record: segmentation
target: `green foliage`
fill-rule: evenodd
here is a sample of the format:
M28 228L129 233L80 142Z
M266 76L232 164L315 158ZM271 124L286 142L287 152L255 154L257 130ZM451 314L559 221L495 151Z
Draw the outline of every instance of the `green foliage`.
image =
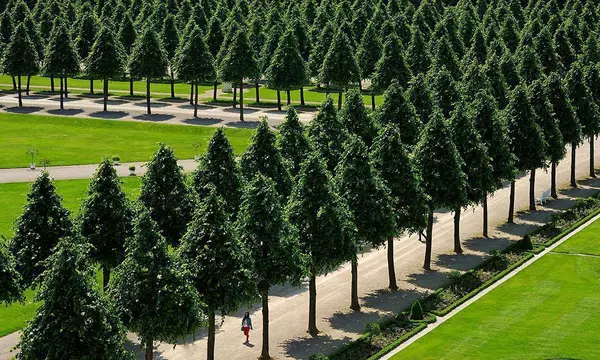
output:
M214 80L216 76L216 71L214 65L214 59L209 48L206 44L198 27L194 26L190 33L185 40L180 43L175 55L173 62L173 66L179 78L186 81L206 82Z
M370 113L367 112L362 96L358 90L351 90L346 93L346 100L343 107L340 111L338 116L341 122L349 133L359 136L369 147L377 133L377 126Z
M123 72L125 62L123 45L117 40L115 35L109 26L103 26L97 36L85 61L85 72L88 77L100 79L111 78L121 76Z
M290 169L290 173L292 176L296 176L300 170L300 166L310 150L310 145L306 136L304 127L300 121L296 109L292 106L288 107L286 115L283 122L279 128L279 132L277 136L277 145L283 158L288 162Z
M142 180L140 195L140 202L147 208L150 215L157 224L159 229L170 245L176 246L186 230L186 226L192 216L193 208L193 201L182 171L178 165L172 149L161 143L159 148L146 166L147 171Z
M254 53L251 47L247 36L244 30L240 29L234 35L219 66L219 71L222 81L237 82L246 77L254 77L257 70L257 63L254 57Z
M180 40L178 29L176 24L175 17L170 13L164 20L161 31L160 36L168 61L172 61L179 46L179 38Z
M216 14L211 17L208 27L208 31L205 40L212 56L216 57L222 44L224 40L224 36L222 30L221 22L217 14Z
M68 75L72 76L79 72L79 57L73 45L70 34L65 23L59 18L55 22L48 42L45 49L44 65L43 66L42 72L46 74L58 75L63 77Z
M36 297L41 303L33 319L24 330L17 348L20 350L15 359L35 359L39 358L56 359L90 359L97 356L109 360L132 359L136 358L124 348L125 330L115 313L112 304L103 296L95 283L93 269L88 260L89 246L76 237L67 237L61 240L46 263L47 270L42 274L43 281Z
M520 248L524 250L533 250L533 246L530 235L528 234L526 234L522 240L520 242Z
M360 41L359 47L357 53L358 64L361 71L361 78L371 78L375 70L377 64L382 54L382 45L374 25L372 21L370 21L367 26Z
M75 46L81 59L87 59L88 56L94 44L96 35L99 29L98 21L97 20L93 13L86 13L88 12L82 14L78 22L75 35L76 34L77 36L75 40Z
M568 96L564 85L561 78L558 74L551 74L544 82L544 86L546 94L551 104L558 122L560 132L563 138L564 142L571 144L580 144L582 137L582 128L574 109Z
M432 89L437 105L441 110L445 118L448 119L454 109L455 105L460 99L460 93L456 82L448 70L443 65L437 72L433 71L430 73L428 79L431 84Z
M334 35L334 31L332 27L331 23L328 22L322 29L319 29L319 35L318 40L314 43L309 55L308 70L308 74L312 77L317 78L320 76L323 63L325 57L328 51L330 45L333 40ZM321 81L320 77L318 80ZM359 59L360 62L360 56Z
M125 260L116 268L110 282L108 295L116 306L116 310L127 329L137 334L143 344L152 344L155 340L173 343L198 329L204 322L204 306L199 300L198 292L192 286L189 273L181 264L179 257L169 251L166 239L161 234L160 228L143 206L138 211L134 224L133 236L127 240Z
M460 80L462 75L457 57L446 38L442 38L437 40L437 44L434 51L434 55L432 63L432 67L435 69L440 69L444 66L446 67L456 81Z
M265 72L265 77L268 87L279 90L289 90L301 87L306 82L306 75L305 64L301 54L298 42L294 33L293 29L288 29L281 37L269 65Z
M341 87L346 87L349 83L360 81L360 72L353 48L347 35L340 28L335 35L326 55L323 60L323 64L321 69L320 76L321 81L328 83L332 83Z
M578 61L571 67L564 80L568 95L582 127L583 134L590 136L598 133L600 128L600 121L598 111L598 107L594 100L585 80L585 67Z
M541 80L536 80L530 86L531 103L534 111L536 113L538 122L548 145L547 150L547 156L549 161L556 164L563 159L566 153L565 144L559 128L559 121L553 108L548 98L542 82Z
M414 106L417 114L422 124L426 125L434 115L434 112L438 111L433 99L429 86L424 75L423 74L419 74L411 80L408 90L407 89L406 96Z
M382 56L375 66L375 70L372 76L372 87L379 91L383 91L388 88L391 83L394 79L398 80L402 86L406 86L411 76L410 71L405 62L402 47L398 38L394 34L387 39L383 48Z
M501 28L500 35L504 43L510 51L514 54L520 41L518 26L517 22L513 16L510 15L505 18Z
M394 79L383 96L383 102L376 110L373 115L377 123L381 125L389 124L393 124L397 126L400 133L402 144L409 147L413 147L418 141L423 125L418 117L415 109L411 102L407 99L405 94L398 81Z
M381 329L378 323L368 323L365 327L365 333L369 333L371 337L381 334Z
M15 260L12 254L4 243L0 243L0 304L3 303L9 304L13 302L23 302L25 299L23 293L23 288L21 284L21 275L17 272Z
M563 72L563 65L556 51L553 40L550 33L545 26L538 35L534 38L534 43L536 54L540 61L544 72L547 76L555 72Z
M327 168L331 174L337 165L342 154L343 150L343 144L346 138L346 131L344 126L339 119L337 115L337 111L331 98L327 97L325 101L319 108L315 116L308 126L308 134L310 142L314 149L326 163Z
M525 46L520 49L518 55L519 57L518 72L522 80L523 81L528 84L542 77L542 65L538 56L533 50L531 46Z
M136 40L137 36L137 32L134 26L133 21L129 13L127 13L120 24L119 39L123 47L126 54L130 55Z
M570 41L564 29L561 27L559 27L554 35L554 40L556 51L562 62L563 68L568 69L570 68L576 57L574 50Z
M422 32L418 28L414 27L412 31L411 41L406 51L406 58L408 65L411 70L413 75L427 72L431 62L428 52L427 45Z
M423 320L424 316L423 309L419 301L417 300L412 304L409 317L412 320Z
M257 127L252 139L252 144L243 152L241 159L241 166L242 174L246 181L252 181L259 173L271 179L275 182L277 191L282 199L286 199L291 192L293 182L291 178L280 151L276 144L276 137L273 131L270 129L267 121L263 119Z
M106 269L115 268L124 258L125 239L131 235L132 219L133 215L127 198L121 187L122 182L118 177L116 172L109 159L104 158L91 180L80 209L79 223L81 235L93 246L90 254L91 258L99 262Z
M69 211L62 206L62 199L56 192L55 188L47 172L42 172L33 184L27 197L27 201L22 213L15 223L15 235L10 244L10 248L16 259L17 269L21 275L26 286L32 286L37 277L46 269L45 261L61 238L68 236L72 233L72 224L69 218Z
M310 355L309 360L329 360L329 357L321 353L318 354Z
M157 32L150 26L146 26L141 35L137 38L130 56L128 67L132 76L139 78L145 78L149 79L163 77L166 73L168 64L167 59L167 54L164 45L159 39Z
M38 72L38 54L34 44L29 36L25 27L23 24L19 24L14 30L12 35L10 41L4 49L2 65L2 72L13 76L24 75L32 75Z

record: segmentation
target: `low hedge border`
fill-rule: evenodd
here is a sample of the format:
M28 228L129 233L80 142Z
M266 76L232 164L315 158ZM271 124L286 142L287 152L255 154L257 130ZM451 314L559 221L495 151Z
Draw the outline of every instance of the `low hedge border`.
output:
M377 360L384 356L404 342L423 330L429 325L423 322L416 327L412 330L396 340L372 356L367 359L369 360Z
M575 223L570 227L555 237L551 239L543 244L547 247L557 242L573 231L580 227L580 226L584 224L600 213L600 208L593 211L588 215Z

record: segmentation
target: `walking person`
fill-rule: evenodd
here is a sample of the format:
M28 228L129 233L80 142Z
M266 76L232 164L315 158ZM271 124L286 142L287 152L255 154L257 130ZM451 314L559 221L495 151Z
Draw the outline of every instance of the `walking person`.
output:
M249 344L249 334L250 330L253 330L252 323L249 312L245 312L241 325L241 329L246 337L246 340L244 344Z

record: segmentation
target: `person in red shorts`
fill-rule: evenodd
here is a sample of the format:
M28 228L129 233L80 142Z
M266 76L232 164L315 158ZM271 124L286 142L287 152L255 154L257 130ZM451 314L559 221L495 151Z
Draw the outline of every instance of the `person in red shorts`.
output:
M241 325L241 329L246 337L246 339L245 344L249 344L249 334L250 330L253 330L252 323L249 313L250 312L245 312Z

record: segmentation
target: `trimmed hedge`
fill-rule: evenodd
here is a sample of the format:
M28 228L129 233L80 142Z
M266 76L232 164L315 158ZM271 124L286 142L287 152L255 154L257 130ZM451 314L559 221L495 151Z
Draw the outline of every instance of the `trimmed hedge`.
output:
M369 360L375 360L379 359L390 352L401 344L427 327L427 323L421 323L412 330L401 337L378 352L372 356L367 359Z

